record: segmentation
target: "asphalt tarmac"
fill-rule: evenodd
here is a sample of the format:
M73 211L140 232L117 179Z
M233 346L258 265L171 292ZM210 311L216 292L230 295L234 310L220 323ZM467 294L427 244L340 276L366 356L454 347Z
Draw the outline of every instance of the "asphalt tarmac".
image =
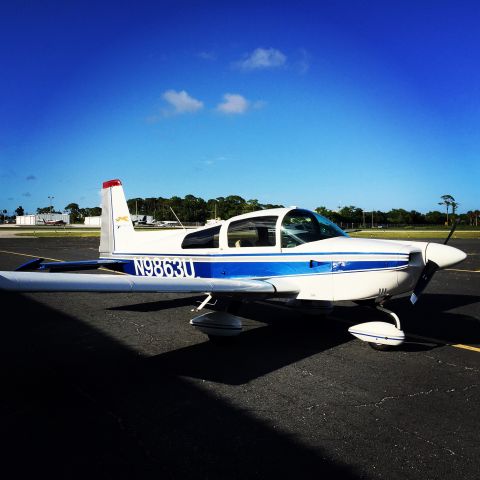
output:
M453 270L438 272L415 307L404 298L391 301L387 307L399 314L408 342L393 351L377 352L347 333L349 324L385 319L381 313L346 302L339 305L330 316L321 317L262 303L244 304L239 314L245 318L245 331L232 345L215 345L188 324L199 296L164 294L118 294L60 293L24 294L0 293L2 328L0 409L2 430L1 468L4 478L175 479L333 478L360 479L478 479L480 474L480 312L480 240L455 240L450 243L468 253L467 260ZM0 238L0 270L11 270L36 255L64 261L97 258L98 238L61 239Z

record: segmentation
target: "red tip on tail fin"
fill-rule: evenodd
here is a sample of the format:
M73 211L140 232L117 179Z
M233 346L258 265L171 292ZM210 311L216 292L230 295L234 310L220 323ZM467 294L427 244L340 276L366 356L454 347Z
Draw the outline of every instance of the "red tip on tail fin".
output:
M120 180L118 179L113 179L115 180L111 180L104 182L103 183L103 189L109 188L115 186L121 186L122 184Z

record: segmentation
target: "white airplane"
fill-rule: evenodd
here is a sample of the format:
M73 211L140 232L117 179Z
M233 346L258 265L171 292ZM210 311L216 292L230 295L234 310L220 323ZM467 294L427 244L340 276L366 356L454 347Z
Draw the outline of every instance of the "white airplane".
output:
M393 296L413 292L410 301L415 302L437 270L453 266L467 258L465 253L453 247L436 243L361 239L351 238L332 222L313 212L295 207L264 210L237 216L217 224L193 230L175 230L140 232L134 230L120 179L103 182L101 235L98 259L78 262L45 262L39 258L22 265L15 272L0 271L0 289L11 291L156 292L205 293L207 298L194 310L199 311L214 297L228 299L225 310L212 312L195 317L189 322L212 339L240 334L243 323L232 308L243 299L287 298L292 305L310 304L330 308L338 301L371 301L394 322L369 322L349 327L349 333L379 349L400 345L405 339L398 316L383 307L384 303ZM123 273L125 275L64 273L70 270L96 269L100 267Z
M46 220L44 219L40 221L43 221L44 225L55 226L61 226L66 225L66 222L63 220Z

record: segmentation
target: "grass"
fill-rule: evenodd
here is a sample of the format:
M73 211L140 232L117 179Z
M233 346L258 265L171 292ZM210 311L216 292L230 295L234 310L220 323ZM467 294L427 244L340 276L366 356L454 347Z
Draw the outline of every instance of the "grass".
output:
M85 232L79 231L32 231L30 232L24 232L16 233L15 236L25 236L32 237L32 236L40 238L53 237L58 237L56 238L63 237L75 238L82 237L100 237L100 231L89 231Z
M349 233L350 236L354 238L390 239L417 239L419 240L428 238L431 239L444 239L448 236L449 230L442 231L422 230L394 230L390 231L380 230L363 230L361 231ZM453 233L452 239L480 239L480 231L466 231L458 230Z

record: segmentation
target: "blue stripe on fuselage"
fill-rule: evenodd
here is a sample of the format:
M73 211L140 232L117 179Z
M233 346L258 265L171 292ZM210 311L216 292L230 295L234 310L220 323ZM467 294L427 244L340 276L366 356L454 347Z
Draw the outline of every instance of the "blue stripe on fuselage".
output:
M313 275L333 273L337 274L358 271L372 271L405 268L408 264L408 260L383 260L361 261L330 261L320 262L316 261L278 262L273 261L263 262L241 261L234 262L230 261L222 262L196 261L192 260L195 276L205 278L266 278L282 276L307 275ZM123 267L125 273L134 275L138 274L135 269L134 260L122 259L125 263ZM171 262L174 257L161 257ZM143 258L154 258L149 256Z

